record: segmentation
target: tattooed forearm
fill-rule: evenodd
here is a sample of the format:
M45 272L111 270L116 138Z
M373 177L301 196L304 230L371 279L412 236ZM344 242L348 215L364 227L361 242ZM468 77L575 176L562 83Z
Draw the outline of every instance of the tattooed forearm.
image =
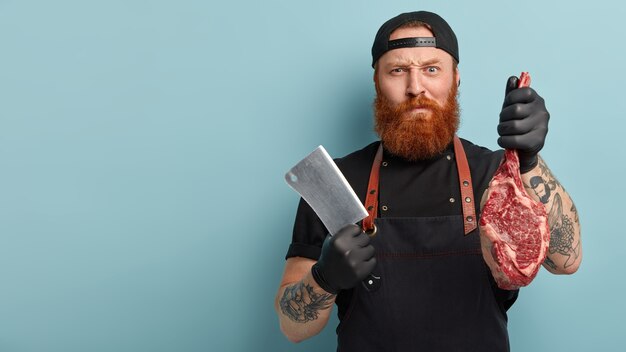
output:
M573 222L570 217L564 214L562 208L562 201L559 193L555 193L554 200L549 215L550 238L549 253L551 254L558 253L568 258L564 264L565 268L569 267L579 255L578 247L579 243L577 244L575 248L573 247L575 231Z
M334 295L330 294L319 294L314 291L312 286L300 282L286 288L280 302L280 307L282 312L293 321L303 323L315 320L319 317L319 311L332 307Z
M538 200L544 205L548 213L548 222L550 233L549 256L544 263L547 267L555 271L559 271L571 267L576 268L580 260L581 253L580 238L580 228L578 214L573 202L563 187L555 177L547 166L542 158L540 158L537 171L527 176L524 184L530 196Z
M542 158L539 158L539 165L541 172L542 177L547 180L551 183L553 184L553 188L559 187L562 188L562 187L558 180L554 177L552 173L545 163Z

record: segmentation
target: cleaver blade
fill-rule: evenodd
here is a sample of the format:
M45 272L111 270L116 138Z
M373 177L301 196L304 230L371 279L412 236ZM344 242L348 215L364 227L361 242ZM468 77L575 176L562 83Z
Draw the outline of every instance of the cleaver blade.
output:
M336 234L339 230L347 225L356 223L368 216L367 211L337 166L327 152L324 147L320 145L310 154L289 170L285 175L286 182L309 204L324 224L331 235Z

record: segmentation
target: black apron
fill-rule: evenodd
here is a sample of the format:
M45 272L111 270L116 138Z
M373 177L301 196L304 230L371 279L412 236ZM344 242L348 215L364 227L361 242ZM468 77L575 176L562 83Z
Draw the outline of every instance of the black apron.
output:
M506 304L503 299L510 292L498 290L482 257L478 228L464 235L464 217L460 214L453 216L406 218L375 218L377 233L371 241L376 251L377 265L371 276L353 289L351 301L337 329L338 337L338 351L344 352L393 351L509 351L507 327Z

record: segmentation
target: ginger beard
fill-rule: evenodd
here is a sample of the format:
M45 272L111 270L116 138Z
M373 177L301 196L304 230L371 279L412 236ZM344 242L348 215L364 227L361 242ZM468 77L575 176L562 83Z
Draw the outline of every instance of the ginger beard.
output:
M375 82L377 95L374 101L375 125L375 130L381 139L386 149L393 154L412 161L432 158L443 152L451 142L458 128L460 111L458 103L458 90L456 84L452 84L446 103L442 106L433 100L420 95L395 106L381 94L377 79ZM417 107L429 109L429 113L418 113L411 111Z

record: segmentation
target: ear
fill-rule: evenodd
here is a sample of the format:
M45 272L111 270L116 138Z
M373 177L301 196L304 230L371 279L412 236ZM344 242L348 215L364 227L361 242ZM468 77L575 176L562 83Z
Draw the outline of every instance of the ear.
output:
M454 70L456 71L455 74L455 78L457 86L457 87L460 86L460 73L458 67Z
M374 65L373 79L374 83L375 83L377 79L378 69L378 60Z
M378 74L379 74L377 66L376 67L374 70L373 76L372 76L374 84L374 86L378 92L378 87L379 81Z

